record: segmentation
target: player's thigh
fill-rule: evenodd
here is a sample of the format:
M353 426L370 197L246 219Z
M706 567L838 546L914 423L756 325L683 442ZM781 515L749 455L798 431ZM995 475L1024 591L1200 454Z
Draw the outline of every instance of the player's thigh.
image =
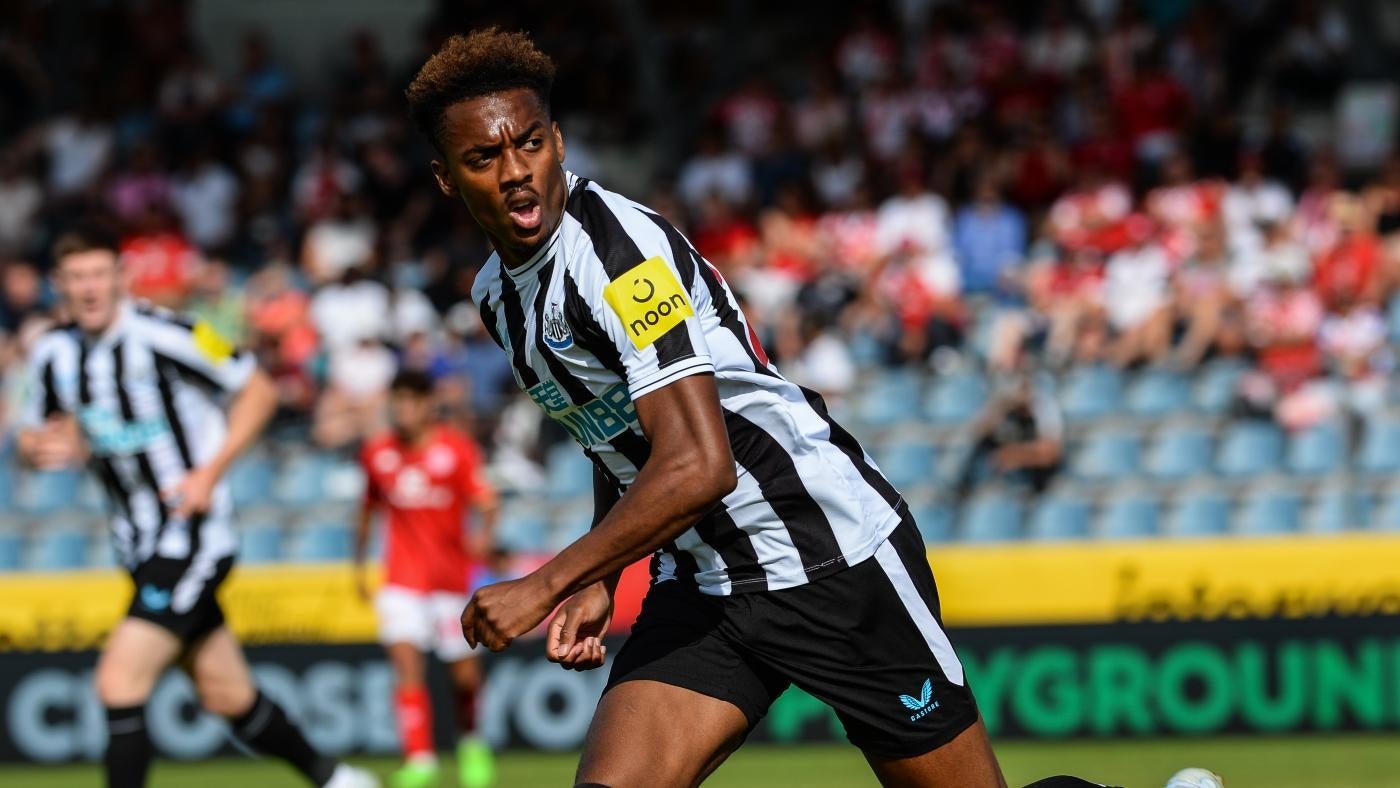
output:
M736 705L698 692L658 681L634 680L612 687L603 697L588 731L576 779L580 783L592 783L617 788L683 787L696 785L711 773L743 742L749 728L749 719Z
M989 742L984 724L980 720L947 743L927 753L906 758L890 758L866 752L865 756L881 784L887 788L1005 788L1006 784Z
M222 625L191 644L182 665L192 679L203 706L211 712L229 717L236 717L246 712L256 700L256 686L241 645L228 627Z
M110 635L99 657L94 679L99 700L105 705L116 707L142 704L146 701L163 671L178 657L182 647L178 638L170 631L144 619L128 617L117 624Z
M425 674L424 654L430 651L435 641L433 615L428 594L399 586L389 585L380 589L376 595L374 604L378 620L378 635L388 654L400 686L415 686L423 683Z

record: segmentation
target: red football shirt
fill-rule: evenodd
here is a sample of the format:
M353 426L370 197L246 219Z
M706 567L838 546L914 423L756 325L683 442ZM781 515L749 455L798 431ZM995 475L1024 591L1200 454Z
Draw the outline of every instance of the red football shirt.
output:
M393 433L377 436L364 445L361 459L366 477L366 501L388 511L388 531L385 552L385 583L421 591L467 592L471 563L465 543L467 509L473 500L490 493L489 483L483 477L479 450L469 438L452 428L438 426L425 445L415 450L404 447Z

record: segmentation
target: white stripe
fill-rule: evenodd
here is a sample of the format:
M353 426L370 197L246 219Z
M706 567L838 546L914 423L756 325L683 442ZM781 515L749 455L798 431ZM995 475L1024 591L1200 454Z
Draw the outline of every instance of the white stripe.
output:
M958 686L965 686L963 668L948 638L920 595L891 542L887 538L876 551L875 557L894 587L900 599L949 681Z
M695 558L700 571L697 575L697 582L703 586L715 589L713 593L726 596L733 589L727 578L726 567L721 556L702 539L693 527L688 529L675 539L675 547L690 554Z

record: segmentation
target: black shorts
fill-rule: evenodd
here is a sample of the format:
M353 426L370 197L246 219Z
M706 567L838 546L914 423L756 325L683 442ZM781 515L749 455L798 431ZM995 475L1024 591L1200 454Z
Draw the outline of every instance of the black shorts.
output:
M131 572L135 590L127 615L149 621L173 633L186 645L193 643L222 625L226 621L215 594L235 562L230 555L213 563L153 556Z
M870 755L886 758L914 757L943 746L978 720L978 712L963 670L941 626L937 593L920 534L906 510L903 520L873 557L840 572L796 588L721 597L701 594L692 586L674 580L652 585L631 635L615 659L606 689L634 680L652 680L688 689L735 704L746 716L751 727L762 718L773 701L792 683L834 708L851 742Z

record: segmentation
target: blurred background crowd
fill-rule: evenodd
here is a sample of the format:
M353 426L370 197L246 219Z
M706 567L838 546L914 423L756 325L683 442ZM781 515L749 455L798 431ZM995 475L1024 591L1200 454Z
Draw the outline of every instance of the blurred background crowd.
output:
M222 30L239 43L213 63L182 0L119 3L12 0L0 8L0 362L4 425L25 393L24 348L55 319L47 245L70 222L98 214L118 229L137 296L193 312L257 353L280 384L282 408L262 465L245 473L254 503L301 479L336 499L335 469L381 421L386 386L400 365L431 372L446 411L477 434L503 487L568 503L586 494L586 467L572 466L565 436L515 393L508 362L484 334L467 294L490 249L464 209L437 193L426 166L434 153L410 128L401 94L414 69L445 36L486 22L529 30L560 66L553 109L568 142L569 168L654 207L679 225L738 290L766 348L786 376L824 393L916 500L929 539L1152 533L1214 521L1168 508L1219 511L1219 527L1354 527L1383 516L1385 489L1341 483L1335 506L1324 496L1336 475L1400 469L1400 441L1379 439L1400 396L1390 382L1400 323L1400 159L1395 153L1400 12L1383 2L1131 0L796 2L441 2L428 8L416 51L391 59L373 30L353 31L320 58L314 79L290 67L267 29ZM577 528L533 509L516 518L522 545L558 544ZM1178 498L1203 476L1275 483L1253 516L1254 487L1211 488L1199 504ZM1273 473L1296 473L1327 488L1305 497ZM1019 496L1059 490L1062 507ZM1293 519L1276 515L1291 488Z

